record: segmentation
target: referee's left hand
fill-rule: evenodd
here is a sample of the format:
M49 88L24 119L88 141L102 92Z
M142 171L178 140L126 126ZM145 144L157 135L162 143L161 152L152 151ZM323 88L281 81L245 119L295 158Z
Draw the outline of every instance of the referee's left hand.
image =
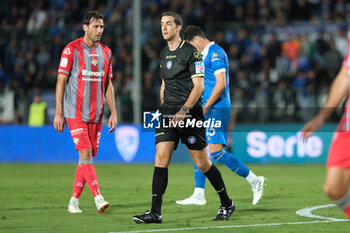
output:
M116 113L112 113L109 118L108 128L110 128L108 132L109 133L113 132L116 128L117 124L117 117Z
M178 121L179 122L184 120L186 116L186 112L184 110L180 109L174 116L172 119L172 120L174 124L174 125L178 125Z

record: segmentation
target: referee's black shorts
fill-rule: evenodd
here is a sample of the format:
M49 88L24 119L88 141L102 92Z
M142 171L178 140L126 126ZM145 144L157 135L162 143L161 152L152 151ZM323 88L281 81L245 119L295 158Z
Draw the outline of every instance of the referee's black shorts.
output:
M162 115L161 129L156 129L155 136L155 144L158 144L160 142L171 141L175 142L174 150L176 149L180 139L182 143L186 145L188 149L193 150L201 150L206 147L207 143L206 144L205 129L203 123L201 127L196 127L196 123L194 126L190 124L188 127L173 127L169 127L169 122L174 114L180 110L181 106L171 106L163 104L161 109ZM190 111L189 116L185 117L185 122L188 121L194 122L201 121L204 123L205 118L204 117L202 107L197 103Z

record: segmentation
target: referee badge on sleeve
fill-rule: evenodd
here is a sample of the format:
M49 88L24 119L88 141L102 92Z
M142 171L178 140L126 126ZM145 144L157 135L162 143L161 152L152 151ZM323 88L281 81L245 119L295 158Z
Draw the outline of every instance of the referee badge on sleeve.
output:
M203 61L198 61L200 62L195 62L195 73L198 74L204 73L204 65Z

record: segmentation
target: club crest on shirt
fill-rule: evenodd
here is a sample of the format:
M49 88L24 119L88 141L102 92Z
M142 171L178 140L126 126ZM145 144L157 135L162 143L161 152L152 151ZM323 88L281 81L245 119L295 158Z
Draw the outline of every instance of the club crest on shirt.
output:
M96 61L98 60L94 59L90 62L95 66L96 66L98 62Z
M172 65L172 62L170 61L168 61L166 65L167 68L170 69L171 69Z
M79 138L75 137L74 138L73 140L76 145L78 145L79 142Z
M64 54L68 55L71 54L70 48L66 48L64 51Z

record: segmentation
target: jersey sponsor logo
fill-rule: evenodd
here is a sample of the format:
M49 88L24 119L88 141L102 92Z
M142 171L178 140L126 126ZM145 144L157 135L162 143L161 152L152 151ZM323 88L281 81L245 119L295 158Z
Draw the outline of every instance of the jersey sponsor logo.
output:
M196 138L193 136L189 136L191 137L188 137L187 141L191 144L194 144L196 142Z
M219 55L217 53L213 53L213 57L218 57Z
M98 54L88 54L89 57L98 57L100 55Z
M170 69L171 69L172 65L172 61L168 61L166 65L167 68Z
M105 75L105 72L104 71L94 72L90 70L83 69L82 71L82 75L93 76L100 76L100 77Z
M98 62L97 63L97 59L94 59L90 62L95 66L96 66Z
M68 55L71 54L70 48L66 48L64 51L64 54Z
M99 78L84 78L86 77L82 78L82 80L87 81L101 82L102 80Z
M67 67L68 61L68 59L66 58L62 58L60 64L61 67Z
M203 61L199 61L201 62L195 62L195 73L198 74L204 73L204 65Z
M214 58L210 61L212 62L217 61L221 61L221 58Z
M193 53L194 57L198 59L202 58L201 57L201 54L197 51Z

